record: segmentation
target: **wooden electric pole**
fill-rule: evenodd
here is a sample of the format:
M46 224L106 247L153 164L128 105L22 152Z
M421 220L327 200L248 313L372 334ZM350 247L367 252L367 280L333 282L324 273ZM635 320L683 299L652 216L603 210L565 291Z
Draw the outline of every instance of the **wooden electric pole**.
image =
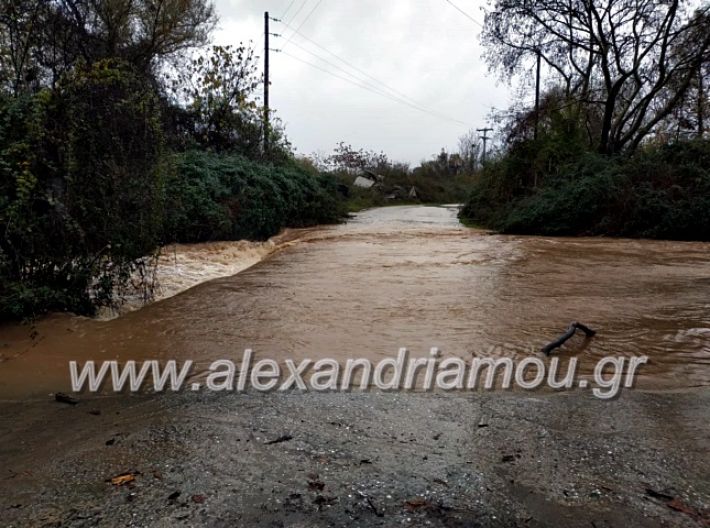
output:
M486 163L487 149L487 141L490 139L487 134L494 129L490 128L483 128L481 129L475 129L479 132L483 132L483 135L479 137L482 139L483 143L482 160L482 164Z
M270 50L269 45L269 19L270 19L268 11L264 13L264 39L265 43L264 50L264 109L263 138L263 145L264 155L268 157L269 146L270 126L269 103L269 54Z

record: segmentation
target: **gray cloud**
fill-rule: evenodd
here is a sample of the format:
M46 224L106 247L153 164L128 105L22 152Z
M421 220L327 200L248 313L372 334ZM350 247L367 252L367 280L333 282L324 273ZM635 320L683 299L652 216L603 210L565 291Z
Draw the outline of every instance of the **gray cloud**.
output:
M456 119L464 124L428 114L368 91L318 70L282 53L271 53L271 105L285 123L288 135L299 153L329 152L341 139L356 146L386 152L392 159L416 163L438 152L442 147L455 151L458 137L468 129L484 125L491 107L504 108L510 104L510 89L497 83L484 64L479 37L480 28L443 0L322 0L300 31L311 39L434 113ZM221 23L214 39L218 44L234 44L252 39L258 48L263 47L263 11L279 18L291 0L215 0ZM289 53L341 76L345 74L296 46L301 45L334 64L347 68L343 63L296 35L284 49ZM288 22L304 1L305 5L290 25L297 28L319 0L295 0L293 6L284 18ZM455 3L479 20L483 19L480 0L456 0ZM273 21L272 31L286 36L273 39L272 47L281 48L293 31ZM353 72L369 84L376 84L373 80Z

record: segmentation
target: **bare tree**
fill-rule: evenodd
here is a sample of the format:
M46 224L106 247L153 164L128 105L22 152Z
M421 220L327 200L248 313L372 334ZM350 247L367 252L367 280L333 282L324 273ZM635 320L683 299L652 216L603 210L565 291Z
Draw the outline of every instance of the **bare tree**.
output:
M708 16L708 5L692 12L690 0L550 0L495 0L493 10L487 14L483 40L486 46L489 65L506 76L511 76L529 67L538 56L551 74L553 82L562 86L567 99L575 101L592 140L600 152L608 154L625 150L633 150L665 119L678 107L695 78L705 55L710 47L710 20Z
M18 93L26 86L35 83L38 75L36 66L33 62L32 52L38 42L38 36L40 28L43 8L43 0L0 0L0 79L3 84L7 85L12 93Z
M462 159L465 167L469 170L475 170L477 167L480 154L480 149L479 134L475 129L471 129L463 135L458 138L458 152Z
M342 170L350 172L356 172L363 170L377 171L385 168L389 168L392 164L385 153L362 149L356 149L351 145L341 141L336 146L332 154L325 158L324 162L330 168L334 170Z

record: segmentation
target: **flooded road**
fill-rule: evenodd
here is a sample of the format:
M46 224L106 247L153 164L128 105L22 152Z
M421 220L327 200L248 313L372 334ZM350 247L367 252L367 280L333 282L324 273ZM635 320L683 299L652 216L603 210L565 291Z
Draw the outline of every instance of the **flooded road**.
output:
M216 358L240 360L243 349L253 348L257 358L304 359L364 357L374 359L394 356L400 347L407 347L413 356L425 356L431 347L439 347L445 355L469 359L473 356L505 355L520 359L535 353L576 319L599 331L592 341L574 337L558 352L566 357L576 354L584 370L605 355L648 355L651 361L641 372L640 385L656 388L710 385L710 244L698 243L586 238L547 238L492 235L463 227L456 220L456 208L402 206L365 211L346 224L307 231L275 251L263 261L234 276L215 279L108 322L57 314L39 322L32 340L26 325L0 327L0 398L11 398L68 388L68 360L191 359L202 369ZM193 256L192 266L199 266L199 255ZM208 253L204 265L211 265Z

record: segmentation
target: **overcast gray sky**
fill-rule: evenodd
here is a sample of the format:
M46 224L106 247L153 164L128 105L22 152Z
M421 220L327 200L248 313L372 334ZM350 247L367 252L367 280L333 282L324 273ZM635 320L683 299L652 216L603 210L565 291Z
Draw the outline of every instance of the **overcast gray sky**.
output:
M287 133L299 154L329 153L341 139L357 147L385 151L392 159L415 164L437 153L443 147L452 152L456 150L458 137L470 129L484 126L491 107L504 108L510 103L510 90L489 74L483 60L479 38L480 28L444 0L293 0L214 0L221 22L213 40L219 44L235 44L252 39L257 48L263 49L263 14L266 9L277 19L291 6L283 18L292 28L300 28L299 32L370 76L348 68L346 64L297 34L287 43L293 32L289 27L272 21L272 31L285 37L272 39L272 48L285 48L285 52L340 76L355 80L335 66L348 70L364 84L377 87L395 97L406 96L413 104L437 115L432 115L334 77L283 53L271 53L271 105L285 123ZM451 0L479 21L483 21L482 0ZM320 60L299 46L327 60Z

